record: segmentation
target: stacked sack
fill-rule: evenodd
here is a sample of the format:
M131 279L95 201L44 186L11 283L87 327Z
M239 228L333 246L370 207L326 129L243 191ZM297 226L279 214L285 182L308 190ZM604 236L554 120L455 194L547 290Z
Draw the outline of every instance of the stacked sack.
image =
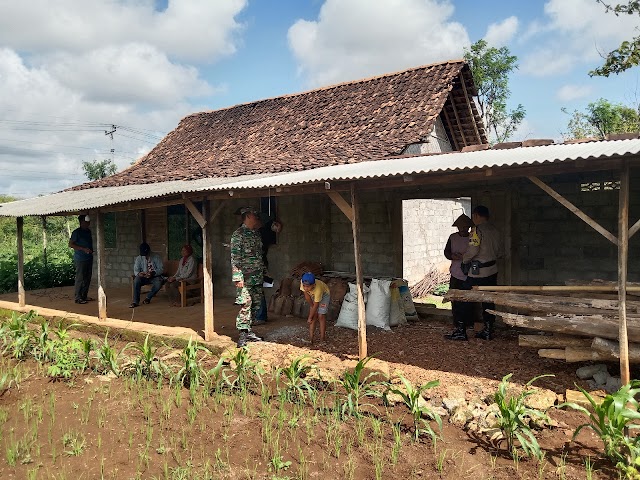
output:
M363 285L366 308L366 324L387 330L393 327L406 324L408 320L414 320L418 318L406 281L402 280L374 279L373 279L368 287ZM349 292L345 296L336 326L358 330L357 288L355 284L349 283Z

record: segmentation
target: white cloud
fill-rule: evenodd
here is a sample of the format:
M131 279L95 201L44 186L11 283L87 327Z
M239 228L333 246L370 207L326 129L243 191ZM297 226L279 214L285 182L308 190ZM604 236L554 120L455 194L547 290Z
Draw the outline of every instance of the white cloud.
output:
M111 158L110 149L115 148L114 159L120 169L124 168L152 147L157 139L176 126L180 118L200 108L187 102L187 92L173 93L173 103L159 101L144 106L142 94L137 94L131 102L125 102L126 92L118 95L118 102L109 103L101 99L93 99L71 82L63 83L53 74L44 68L27 65L15 51L3 47L0 51L0 109L3 113L0 122L0 193L24 197L60 190L86 181L81 169L82 161ZM127 127L133 127L140 132L133 132L123 129L117 130L113 142L104 133L111 123ZM94 87L96 93L103 82Z
M556 93L556 98L560 101L564 102L568 102L576 100L583 98L588 97L593 93L593 88L586 85L582 85L568 84L562 86Z
M235 53L243 28L236 17L246 6L248 0L169 0L166 10L156 11L156 0L59 0L52 2L45 0L0 0L0 109L0 172L0 193L27 196L59 190L86 181L81 168L82 161L110 158L110 148L115 148L114 160L121 170L145 153L185 115L206 108L195 103L198 98L216 93L217 89L203 78L198 67ZM112 142L105 132L112 124L120 125ZM134 127L134 132L122 127Z
M194 97L211 94L214 88L199 77L198 71L195 67L172 64L167 58L165 54L150 46L142 44L129 44L121 48L111 46L78 55L64 53L48 56L44 59L43 67L63 85L81 94L85 100L113 103L128 102L148 103L159 105L171 105L187 96Z
M289 45L298 62L300 71L312 86L324 85L341 81L394 71L414 66L461 57L463 53L463 48L470 45L468 34L461 24L450 20L454 10L452 4L445 0L391 0L383 2L372 2L368 0L325 0L317 20L299 20L290 27L288 34Z
M542 29L539 23L531 24L527 29L528 44L538 44L523 60L521 70L525 73L537 76L543 76L566 72L577 65L585 65L585 71L602 64L602 56L619 45L622 40L630 38L638 34L637 15L616 16L612 13L606 13L602 5L592 0L548 0L544 7L546 19L545 25ZM566 62L564 66L560 65L559 61Z
M567 52L559 45L536 50L532 53L525 56L520 66L520 70L524 73L537 77L541 77L557 75L567 73L575 66L577 59L571 53Z
M143 43L152 45L164 51L171 57L193 61L212 61L235 51L235 37L243 27L234 19L246 6L248 0L169 0L167 9L161 12L154 10L154 0L139 0L125 3L119 0L57 0L53 3L48 0L0 0L0 44L10 45L17 50L34 53L62 50L76 53L96 50L108 45L121 47L130 43Z
M489 26L485 35L484 40L490 45L497 48L507 45L512 40L518 29L519 23L517 17L511 16L498 23L494 23Z

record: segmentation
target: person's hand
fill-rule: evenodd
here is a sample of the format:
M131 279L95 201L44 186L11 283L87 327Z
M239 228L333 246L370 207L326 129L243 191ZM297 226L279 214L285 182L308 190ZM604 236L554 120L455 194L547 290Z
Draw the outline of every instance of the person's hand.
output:
M237 288L243 288L244 286L244 282L242 281L238 281L234 283Z
M175 277L169 277L167 280L168 283L172 283L175 282Z
M91 252L93 251L89 248L84 247L86 248L83 249L84 253L89 254L93 253Z

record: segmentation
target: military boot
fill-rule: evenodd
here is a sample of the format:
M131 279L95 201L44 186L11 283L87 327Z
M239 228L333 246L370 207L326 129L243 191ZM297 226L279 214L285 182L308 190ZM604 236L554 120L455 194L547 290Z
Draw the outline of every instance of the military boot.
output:
M493 326L492 322L485 322L484 325L484 329L481 331L476 333L474 337L485 340L492 340L494 335L493 334Z
M239 333L239 337L237 343L237 348L241 348L246 346L248 341L248 331L246 330L240 330Z
M456 329L451 333L443 335L446 339L460 341L464 341L468 340L467 336L466 331L464 328L456 327Z
M457 318L454 324L455 328L453 332L445 335L444 336L446 339L460 341L464 341L468 340L466 332L465 324L464 319L462 322Z
M256 334L251 331L249 331L248 333L247 331L246 340L249 342L258 342L262 341L262 338L258 337Z

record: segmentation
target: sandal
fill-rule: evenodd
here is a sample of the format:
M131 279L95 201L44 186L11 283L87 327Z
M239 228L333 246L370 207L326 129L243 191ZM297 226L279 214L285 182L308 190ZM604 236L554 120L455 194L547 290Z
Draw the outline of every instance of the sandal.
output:
M131 303L129 307L130 308L135 308L139 305L136 303Z
M150 304L151 302L151 300L146 298L147 299L143 300L143 304Z
M78 304L84 304L88 303L88 301L83 299L79 299L75 300L75 303Z

